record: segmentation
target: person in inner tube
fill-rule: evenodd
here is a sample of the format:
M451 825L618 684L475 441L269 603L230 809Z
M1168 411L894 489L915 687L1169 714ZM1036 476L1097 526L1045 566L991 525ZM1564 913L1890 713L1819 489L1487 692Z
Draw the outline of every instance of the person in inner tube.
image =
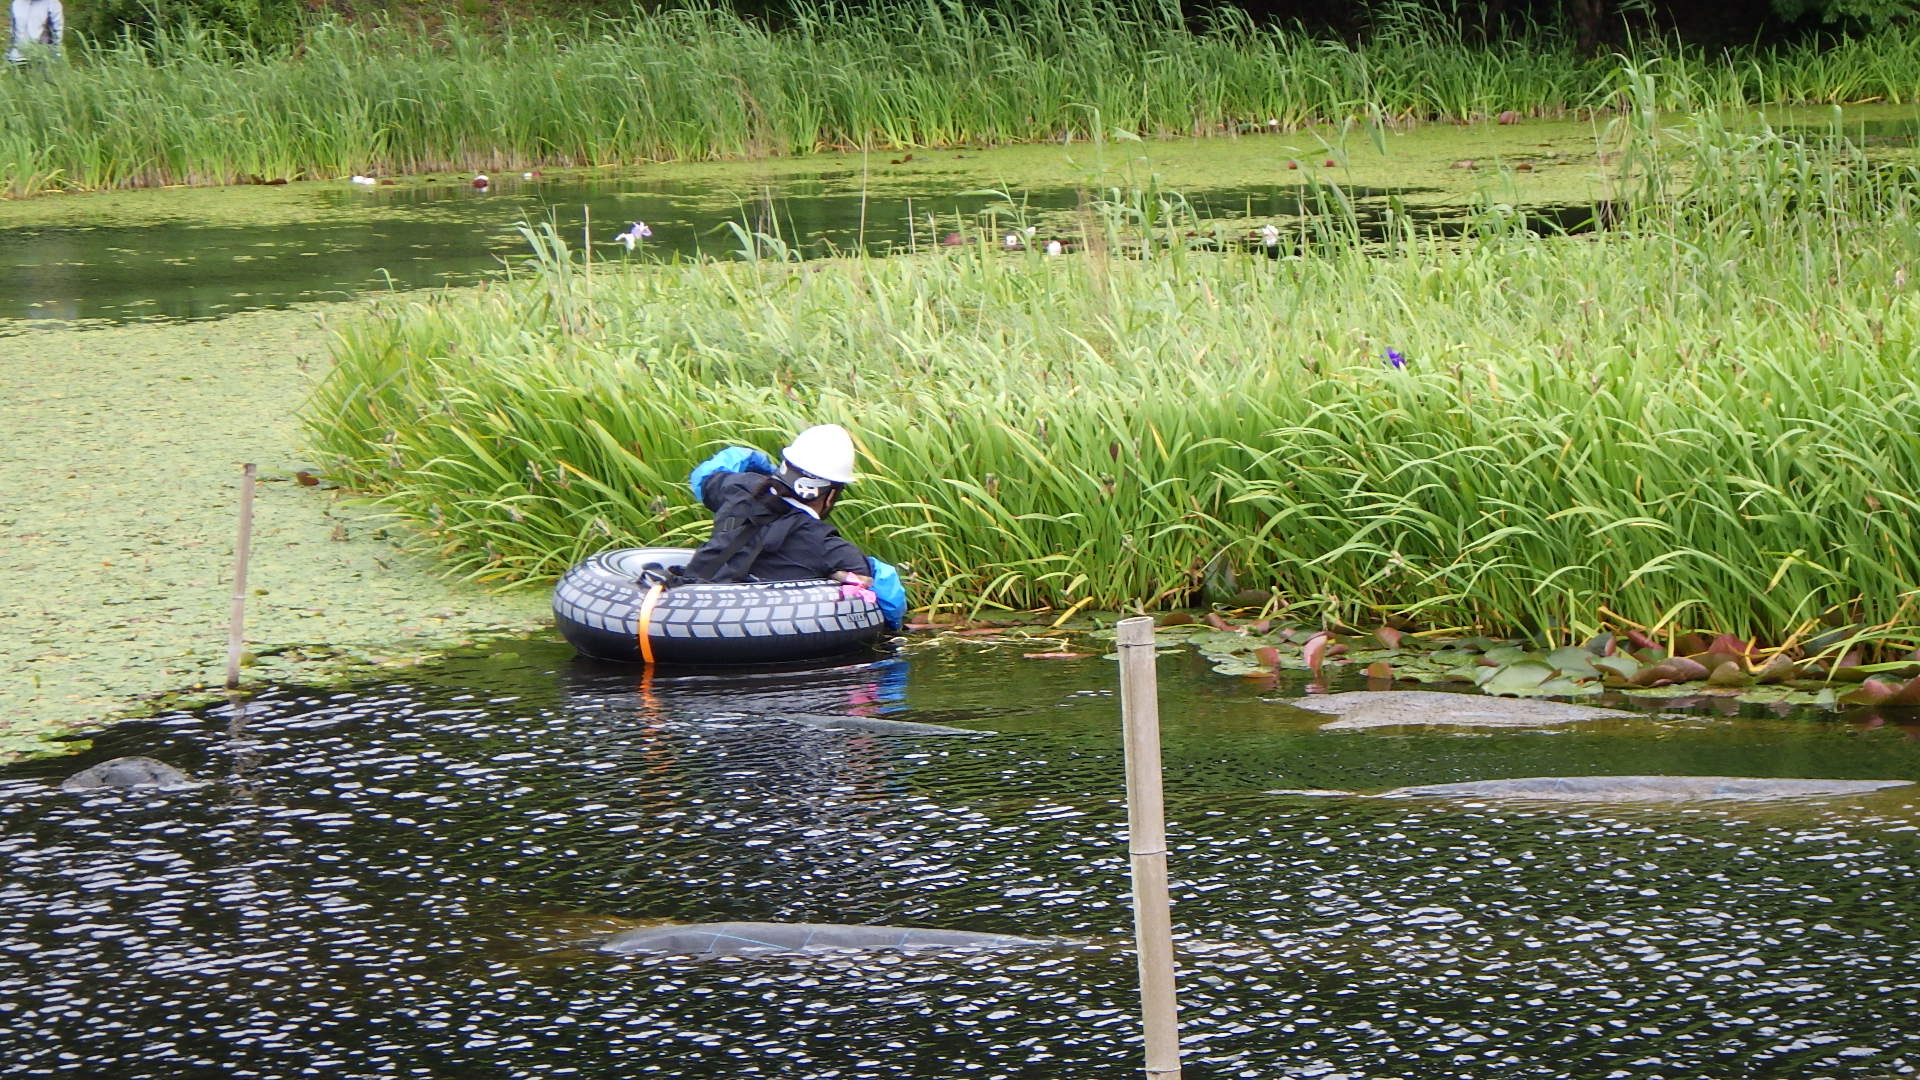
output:
M878 606L891 629L900 629L906 608L906 592L895 567L865 555L826 521L843 489L855 481L855 448L849 433L837 424L813 426L799 433L783 452L779 466L755 448L733 447L721 450L695 468L688 479L692 492L716 516L712 536L693 554L679 576L685 581L708 582L772 581L826 578L842 583L843 597L859 596Z

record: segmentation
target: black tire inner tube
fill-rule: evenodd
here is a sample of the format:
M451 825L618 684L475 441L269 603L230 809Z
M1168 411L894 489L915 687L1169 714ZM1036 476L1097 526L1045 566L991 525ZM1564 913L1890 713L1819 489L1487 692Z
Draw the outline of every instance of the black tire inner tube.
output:
M824 580L681 585L663 590L648 614L648 635L654 662L674 664L740 664L812 659L849 653L871 645L885 631L884 619L878 608L860 599L841 599L839 584ZM683 565L692 553L692 548L621 548L593 555L571 568L556 585L552 602L557 625L565 639L584 655L605 660L642 662L638 623L649 587L640 580L649 564L667 567Z

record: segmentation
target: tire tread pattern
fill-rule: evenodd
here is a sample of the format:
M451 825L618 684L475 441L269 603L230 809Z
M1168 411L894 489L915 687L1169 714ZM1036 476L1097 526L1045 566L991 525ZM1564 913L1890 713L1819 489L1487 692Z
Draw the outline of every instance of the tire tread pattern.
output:
M824 580L682 585L665 592L654 608L650 635L656 659L668 663L746 663L818 658L869 646L884 631L884 619L877 607L860 600L841 600L838 586ZM637 581L646 564L679 565L691 555L691 549L627 548L595 554L569 570L554 588L553 609L561 634L582 653L602 660L639 661L638 612L646 591Z

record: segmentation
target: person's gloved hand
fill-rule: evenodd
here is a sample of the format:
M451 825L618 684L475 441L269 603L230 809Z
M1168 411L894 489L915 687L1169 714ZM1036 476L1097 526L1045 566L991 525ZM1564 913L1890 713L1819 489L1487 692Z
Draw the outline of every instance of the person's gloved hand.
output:
M872 605L878 605L879 599L876 593L871 589L855 581L848 581L841 584L839 597L843 601L858 598Z

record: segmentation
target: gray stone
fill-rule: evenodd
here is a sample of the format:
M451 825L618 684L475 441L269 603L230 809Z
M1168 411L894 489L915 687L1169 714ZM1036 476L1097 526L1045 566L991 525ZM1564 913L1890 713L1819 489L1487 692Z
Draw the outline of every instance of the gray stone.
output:
M1339 718L1321 725L1321 730L1357 730L1385 727L1436 725L1488 728L1526 728L1600 719L1633 718L1640 714L1542 699L1523 699L1429 691L1357 691L1331 695L1317 695L1292 700L1289 704L1305 710L1335 714Z
M759 953L802 953L836 950L892 951L899 952L990 950L1055 946L1062 942L995 934L907 927L801 923L726 922L650 927L624 932L603 943L603 951L624 954L646 954L714 956Z
M174 788L193 786L194 782L188 775L162 761L140 756L128 756L108 760L70 776L60 785L63 791L84 791L101 789Z
M1717 800L1761 800L1849 795L1910 784L1905 780L1784 779L1711 776L1640 776L1595 776L1519 778L1404 787L1382 793L1382 797L1504 798L1576 802L1671 802Z

